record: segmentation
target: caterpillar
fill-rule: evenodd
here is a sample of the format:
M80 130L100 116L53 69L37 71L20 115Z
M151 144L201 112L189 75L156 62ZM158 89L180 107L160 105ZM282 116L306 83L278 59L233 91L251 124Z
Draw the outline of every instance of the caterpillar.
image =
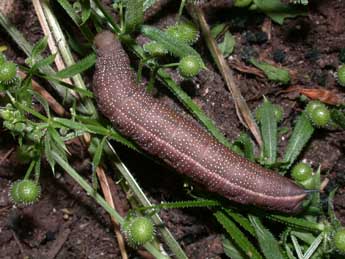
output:
M119 40L110 31L103 31L96 36L94 41L97 55L95 72L93 78L93 89L98 107L102 114L110 120L114 127L124 135L132 139L139 146L148 153L161 159L177 171L189 177L196 182L204 186L208 191L217 193L231 201L243 204L252 205L270 210L288 213L298 213L302 208L302 203L307 195L304 189L295 184L291 180L264 168L234 153L221 144L193 120L186 117L169 108L150 95L142 88L137 85L134 72L130 69L130 61Z
M191 3L196 5L202 8L228 8L233 6L233 0L188 0L187 3ZM144 15L144 19L145 21L149 20L153 17L169 4L173 0L157 0L152 6L145 11Z

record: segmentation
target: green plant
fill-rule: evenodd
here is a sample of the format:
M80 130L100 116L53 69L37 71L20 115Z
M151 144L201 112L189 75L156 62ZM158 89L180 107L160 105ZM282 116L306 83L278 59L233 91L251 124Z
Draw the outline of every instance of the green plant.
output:
M301 162L297 164L292 168L292 172L291 175L293 179L300 182L304 181L308 179L312 176L312 169L308 164Z
M168 52L164 47L163 45L157 42L153 41L152 42L146 43L143 47L146 52L151 56L154 57L158 57L163 56L167 54L168 54Z
M338 252L342 253L340 254L345 254L345 229L343 228L341 228L336 231L333 237L333 239L332 241L334 245Z
M137 247L142 245L153 240L155 235L155 230L154 225L151 219L147 217L141 216L137 216L129 215L125 220L122 226L122 230L129 245L133 247Z
M57 163L92 197L122 225L124 220L104 200L98 193L96 185L92 186L71 167L68 161L68 151L65 142L85 133L91 134L92 138L96 143L92 149L94 167L100 164L104 156L110 156L113 165L117 167L128 184L123 184L125 192L134 193L136 201L132 203L135 211L148 211L155 223L162 226L156 229L176 258L187 258L175 240L164 227L163 223L155 213L161 209L193 207L212 208L213 216L224 228L224 240L227 255L233 258L237 255L254 258L280 258L287 255L291 258L307 258L326 255L333 249L329 241L333 230L336 228L331 198L328 214L320 210L319 193L310 193L311 199L304 214L289 217L269 212L243 210L239 207L233 207L219 199L210 200L207 193L193 190L191 194L195 199L191 201L180 201L150 206L147 198L134 178L115 153L107 151L108 139L113 139L141 153L132 142L124 138L107 123L99 119L96 111L90 102L92 95L77 79L76 87L61 81L65 78L73 78L94 65L95 55L90 48L86 48L91 54L82 58L78 63L69 65L66 69L56 73L49 66L54 58L54 54L43 59L40 55L46 45L46 39L42 39L34 48L23 41L21 35L13 31L13 26L6 25L1 15L0 22L11 34L28 55L28 65L21 67L29 76L20 83L17 89L9 89L3 92L10 104L0 109L6 128L30 154L30 164L27 172L28 178L33 172L36 183L40 175L40 157L45 156L54 171ZM256 154L254 145L248 134L242 133L232 146L216 127L210 118L201 110L163 68L168 67L178 67L177 63L163 64L157 55L166 51L181 60L191 55L200 58L200 53L181 40L173 39L165 32L154 27L142 26L143 8L156 1L120 1L116 1L116 9L119 19L119 24L107 13L99 1L92 1L92 5L81 5L80 13L76 13L67 0L57 0L72 20L90 46L94 36L87 25L98 29L105 28L104 23L123 40L123 44L139 59L139 63L150 71L152 80L159 79L177 98L195 118L199 120L212 135L227 147L235 147L240 154L253 161L260 161L264 166L272 168L283 174L293 165L315 130L304 111L298 115L285 151L281 158L277 153L278 136L282 129L278 124L282 116L275 105L266 100L258 118L264 143L259 155ZM50 111L51 107L43 97L31 91L31 80L34 76L48 81L64 101L72 117L57 117ZM138 242L133 242L137 246L143 243L146 248L159 259L163 256L150 241L152 235L145 235L152 232L151 224L145 225L148 218L144 216L144 226L137 228L139 236ZM268 8L267 1L254 1L255 5L279 20L297 13L278 13ZM276 70L264 64L268 76L280 82L286 81L287 77L286 71ZM143 33L155 42L143 48L135 43L133 33ZM320 171L312 176L312 189L320 189ZM271 221L278 221L282 230L282 235L278 235L270 225ZM31 105L32 98L39 102L45 111L40 113ZM75 49L82 47L72 35L70 41L76 44ZM94 183L96 178L94 169L90 174L90 182ZM280 1L270 1L271 6L276 4L281 7ZM79 100L74 97L73 92L81 96ZM223 44L231 46L226 48L228 53L233 44ZM159 47L155 50L148 50L152 47ZM143 208L137 206L147 206Z
M188 78L196 76L201 70L203 66L203 64L199 57L195 56L184 56L180 61L178 67L180 75L181 75L184 77Z
M327 107L322 103L318 101L313 101L309 102L306 108L306 111L308 116L313 124L314 125L317 127L322 127L326 126L329 122L331 117L330 113Z
M234 2L234 6L239 7L245 7L249 6L252 2L252 0L235 0Z
M11 184L9 195L14 204L21 205L30 205L38 201L40 197L41 192L41 188L39 184L34 181L30 180L24 180L19 180Z
M199 37L199 33L197 29L193 23L189 22L180 22L176 24L166 28L166 32L172 37L182 42L184 42L190 45L194 44L198 39Z
M341 86L345 86L345 65L341 65L338 69L337 72L337 76L338 82Z
M17 70L17 65L12 62L2 62L4 63L0 64L0 83L3 84L7 85L11 84L15 81Z

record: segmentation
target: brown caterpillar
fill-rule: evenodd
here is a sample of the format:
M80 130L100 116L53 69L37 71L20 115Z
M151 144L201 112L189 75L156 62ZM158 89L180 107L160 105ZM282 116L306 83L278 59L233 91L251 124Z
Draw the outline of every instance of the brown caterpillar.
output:
M233 0L188 0L187 3L191 3L196 5L202 8L228 8L233 6ZM145 21L149 20L153 17L169 4L173 0L157 0L149 9L145 11L144 15L144 19Z
M205 186L209 191L218 193L228 199L243 204L248 204L273 210L289 213L295 213L300 211L302 203L307 195L305 191L290 180L272 171L267 170L232 152L221 144L202 128L193 121L177 113L159 102L136 84L134 73L130 67L130 62L118 39L109 31L105 31L98 34L95 39L97 54L96 69L93 80L93 89L100 110L122 134L131 138L143 149L152 155L156 156L163 160L177 171L190 177L195 181Z

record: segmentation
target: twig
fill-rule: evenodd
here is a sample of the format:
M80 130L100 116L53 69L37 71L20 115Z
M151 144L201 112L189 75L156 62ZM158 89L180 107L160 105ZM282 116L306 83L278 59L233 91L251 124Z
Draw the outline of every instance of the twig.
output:
M7 151L5 155L0 159L0 165L12 154L15 149L13 146L9 151Z
M187 7L190 14L197 22L200 26L203 35L207 45L216 63L218 68L222 75L225 81L227 86L233 97L235 103L236 111L238 117L243 125L249 128L256 140L260 147L262 147L262 142L261 135L256 123L252 116L249 108L246 102L242 96L240 90L237 86L234 79L233 74L226 61L224 57L220 51L216 42L211 35L210 29L208 24L205 18L203 10L197 6L191 4Z
M44 33L48 38L48 45L51 53L56 53L55 62L56 66L59 71L65 68L65 65L59 52L54 40L51 30L50 30L46 19L41 5L41 1L39 0L32 0L33 5L40 24L42 29ZM68 77L63 80L67 83L72 84L72 82Z
M97 167L96 171L102 190L105 199L112 208L117 210L117 208L115 208L114 203L107 178L102 167ZM114 227L114 231L116 235L117 241L119 245L119 248L121 253L122 259L127 259L128 257L125 247L125 243L122 235L120 231L120 227L119 224L114 217L110 217Z

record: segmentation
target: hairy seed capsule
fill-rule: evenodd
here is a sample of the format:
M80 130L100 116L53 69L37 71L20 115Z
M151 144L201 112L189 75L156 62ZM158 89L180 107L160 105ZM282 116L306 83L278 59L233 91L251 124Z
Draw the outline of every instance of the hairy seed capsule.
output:
M4 62L4 63L0 65L0 83L7 84L5 85L12 84L15 80L15 79L17 71L17 65L12 62Z
M180 75L186 78L190 78L195 76L201 71L203 62L196 56L186 56L180 60L178 68L179 70Z
M40 197L41 189L40 185L34 181L30 180L20 180L13 183L10 188L10 192L9 195L11 199L15 204L24 205L30 205L38 201Z

